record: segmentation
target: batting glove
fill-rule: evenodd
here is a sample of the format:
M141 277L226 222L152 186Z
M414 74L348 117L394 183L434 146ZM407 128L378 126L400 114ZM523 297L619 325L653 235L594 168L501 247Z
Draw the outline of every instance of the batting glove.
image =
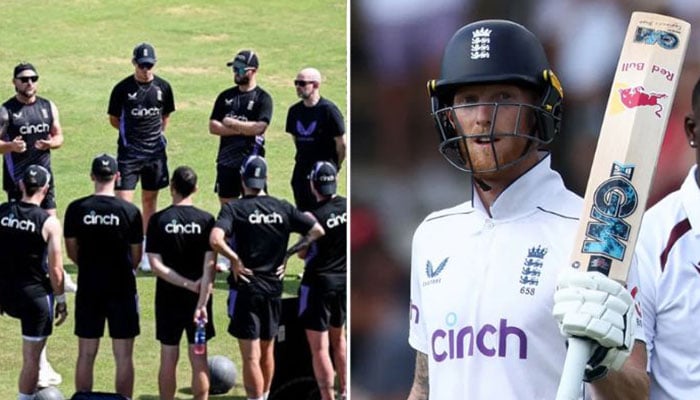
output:
M618 371L630 354L634 338L634 322L633 299L629 292L619 283L598 272L584 272L568 269L559 276L554 298L553 315L558 322L563 335L569 337L580 337L592 340L596 345L586 368L584 380L590 382L604 377L610 368Z

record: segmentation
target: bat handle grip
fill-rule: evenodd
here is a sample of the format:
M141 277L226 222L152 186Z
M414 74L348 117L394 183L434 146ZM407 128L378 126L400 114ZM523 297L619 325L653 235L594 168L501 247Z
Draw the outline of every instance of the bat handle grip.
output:
M580 338L573 337L568 339L568 349L556 397L556 400L577 400L581 398L582 390L582 382L586 364L590 357L593 348L592 344L589 340Z

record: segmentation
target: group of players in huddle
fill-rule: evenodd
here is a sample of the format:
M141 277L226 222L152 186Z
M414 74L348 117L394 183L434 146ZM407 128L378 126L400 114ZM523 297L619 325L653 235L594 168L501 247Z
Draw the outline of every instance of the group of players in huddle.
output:
M239 51L230 63L236 85L224 91L216 98L209 124L210 133L220 136L215 190L222 205L217 218L192 204L197 187L197 173L189 166L179 166L169 175L164 133L175 106L173 92L168 82L153 73L157 59L152 45L143 42L134 48L132 62L135 71L114 86L107 109L111 125L119 131L117 157L101 154L92 160L90 176L94 184L94 193L71 202L66 209L63 226L56 217L56 199L49 152L64 144L57 108L53 102L37 95L38 70L30 63L19 63L12 72L16 94L0 108L0 150L4 155L4 188L10 200L0 206L0 252L5 255L0 274L0 311L21 320L23 365L19 378L18 400L32 399L40 379L40 364L46 367L45 344L54 324L61 325L68 315L65 291L72 283L63 268L62 238L68 257L78 268L75 302L75 334L79 339L75 378L76 392L92 392L94 363L107 321L115 363L115 392L131 399L134 388L133 344L140 331L136 273L139 266L157 275L155 308L157 340L161 342L161 364L158 377L160 399L174 399L179 345L183 332L187 336L194 399L208 399L209 383L206 353L193 351L196 325L204 324L207 340L214 337L212 290L217 269L229 269L228 332L237 338L243 362L243 382L248 399L268 399L274 370L274 342L280 319L283 278L288 257L296 255L306 260L300 289L299 312L312 352L314 373L323 399L335 399L334 380L337 369L340 396L345 397L346 243L347 199L337 194L338 171L345 157L345 129L342 114L332 102L320 96L321 74L314 68L302 68L293 83L301 100L288 110L286 129L294 138L296 154L292 183L296 206L267 194L267 163L264 157L264 135L272 116L272 98L257 85L258 55L250 50ZM168 187L173 202L157 212L158 191ZM142 191L141 210L131 202L139 179ZM301 238L287 250L291 233L301 234Z

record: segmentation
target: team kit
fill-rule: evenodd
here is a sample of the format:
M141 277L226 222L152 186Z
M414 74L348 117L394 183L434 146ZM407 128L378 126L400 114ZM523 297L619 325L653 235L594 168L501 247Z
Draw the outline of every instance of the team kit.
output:
M345 356L347 206L345 197L337 193L338 173L345 158L345 121L336 104L320 95L322 76L316 68L300 69L293 84L300 101L288 109L286 131L293 137L296 150L292 187L294 203L268 194L268 168L263 137L272 117L272 97L257 84L258 54L252 50L241 50L226 65L232 69L234 85L217 95L210 117L209 132L219 137L215 189L221 208L217 217L195 206L192 197L198 189L198 172L185 165L169 170L165 132L175 105L172 86L154 72L157 61L155 47L142 42L133 49L133 73L114 84L107 107L109 122L117 134L116 156L101 153L87 164L95 192L69 202L62 222L57 217L51 153L64 145L58 107L50 100L38 95L39 72L33 64L22 62L13 69L14 96L0 107L0 150L3 154L3 187L9 200L0 206L0 249L4 259L0 274L0 313L20 320L23 362L18 381L18 400L46 398L64 379L49 363L50 354L61 349L46 345L48 336L69 316L65 293L75 292L74 318L78 347L75 374L75 399L134 398L134 339L141 333L136 271L140 268L156 276L155 306L156 338L161 344L158 390L160 399L173 399L177 390L176 367L183 334L189 346L187 351L192 373L191 389L194 399L207 399L217 383L209 380L211 367L204 345L217 334L213 323L212 294L216 272L228 272L227 332L238 340L242 363L242 382L248 399L276 398L271 389L274 372L274 346L282 311L283 278L289 258L300 257L304 263L297 314L313 354L316 389L324 399L346 398ZM107 333L111 339L115 373L114 388L94 388L93 372L100 341ZM77 266L77 283L63 269L64 255ZM169 194L170 204L157 211L158 195ZM141 182L141 204L134 203L134 191ZM294 234L300 238L289 246Z

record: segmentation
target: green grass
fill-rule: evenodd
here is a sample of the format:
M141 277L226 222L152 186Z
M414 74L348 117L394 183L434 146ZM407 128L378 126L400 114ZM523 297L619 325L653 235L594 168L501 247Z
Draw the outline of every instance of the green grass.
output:
M39 94L54 101L59 108L66 144L51 155L57 188L58 214L61 219L68 202L93 191L88 174L91 159L100 152L116 153L117 132L109 125L106 111L109 94L114 84L134 71L130 63L132 47L145 40L155 45L158 59L155 73L169 81L174 89L177 112L173 113L167 133L170 170L179 165L189 165L198 172L200 189L194 203L217 215L219 202L213 192L215 159L218 138L208 133L208 118L215 98L219 92L233 85L231 70L224 65L240 49L252 47L261 57L257 83L271 94L274 104L272 123L266 134L270 193L292 200L289 182L293 165L294 145L284 126L288 107L297 101L292 82L298 70L309 65L318 68L325 77L320 93L336 103L347 118L346 2L341 0L195 1L161 0L150 1L42 0L31 2L3 1L3 22L0 28L0 92L0 101L12 96L11 69L20 61L33 62L40 76ZM138 278L143 332L136 340L135 355L136 374L135 399L157 399L157 373L159 362L159 346L154 337L153 304L155 277L141 274ZM5 349L0 354L0 399L16 398L16 383L21 363L19 324L15 319L0 316L0 340ZM49 359L65 380L59 387L66 397L72 394L77 345L71 316L65 325L57 328L49 341ZM228 320L225 310L226 285L220 273L215 294L215 321L218 333L209 346L209 354L223 354L233 358L240 370L240 358L236 341L226 331ZM113 391L113 366L110 341L107 337L102 343L95 370L95 390ZM189 398L189 367L183 345L178 375L178 398ZM294 295L299 283L294 276L303 268L300 261L292 260L284 295ZM240 399L244 393L239 379L237 387L227 395L213 397L223 399ZM339 193L346 194L346 171L343 167ZM167 191L160 194L159 209L170 203ZM76 268L67 262L66 268L75 278ZM73 311L73 296L69 294L69 311Z

